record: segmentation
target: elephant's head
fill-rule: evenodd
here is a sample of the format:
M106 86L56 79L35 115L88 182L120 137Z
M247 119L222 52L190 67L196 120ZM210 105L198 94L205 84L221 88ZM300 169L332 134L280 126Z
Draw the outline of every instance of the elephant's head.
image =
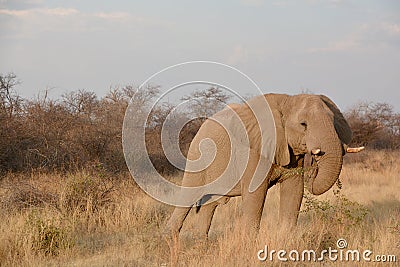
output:
M309 153L313 154L316 160L318 169L317 175L309 179L308 184L308 190L313 194L318 195L323 193L330 189L339 176L342 167L343 157L347 147L351 140L352 134L351 129L338 108L328 97L321 95L307 95L305 94L292 96L284 95L270 94L265 96L269 103L274 116L277 134L277 146L275 156L276 163L282 166L288 165L294 156Z

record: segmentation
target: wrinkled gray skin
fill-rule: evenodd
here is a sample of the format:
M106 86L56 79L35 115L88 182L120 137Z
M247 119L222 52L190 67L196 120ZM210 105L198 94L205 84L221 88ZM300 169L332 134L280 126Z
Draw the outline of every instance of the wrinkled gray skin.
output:
M198 228L200 235L207 237L215 209L219 204L227 202L230 197L242 196L243 223L253 231L258 230L268 188L280 182L280 199L279 224L289 228L296 225L303 195L304 183L309 191L315 195L319 195L330 189L338 178L341 171L345 148L350 143L352 135L351 129L336 105L327 96L302 94L291 96L283 94L266 94L264 96L268 102L273 114L276 127L277 141L275 153L275 161L261 186L251 194L248 189L251 178L258 161L261 157L258 149L252 149L246 170L237 186L225 196L217 201L197 207L199 213ZM219 146L216 158L211 166L201 173L185 173L182 185L187 186L196 186L208 183L220 175L226 167L226 160L230 156L228 150ZM234 104L232 107L246 124L251 148L259 146L260 132L254 131L254 127L257 123L247 105ZM188 153L188 159L195 159L199 157L199 140L206 138L213 138L213 133L224 130L208 119L202 126L193 140ZM190 209L190 208L176 207L166 226L167 233L177 236ZM314 167L303 171L306 162L310 162L311 150L320 149L320 153L313 155ZM229 147L225 143L224 147Z

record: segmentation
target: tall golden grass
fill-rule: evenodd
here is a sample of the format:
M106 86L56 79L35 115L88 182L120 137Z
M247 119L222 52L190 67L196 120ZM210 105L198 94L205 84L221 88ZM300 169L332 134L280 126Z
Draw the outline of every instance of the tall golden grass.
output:
M170 251L176 252L177 266L313 266L317 265L330 266L396 266L400 261L400 152L370 151L357 156L349 155L341 175L342 187L339 193L336 186L326 194L316 197L306 194L296 230L290 232L279 227L278 217L279 185L268 192L260 233L257 237L250 237L240 223L240 198L231 199L228 203L217 208L208 241L195 238L197 213L191 212L182 230L179 246L170 247L162 235L162 229L173 208L152 199L137 188L129 174L114 176L99 171L82 171L70 174L7 174L0 182L0 266L171 266L175 262L170 257ZM278 260L261 262L257 258L257 252L267 245L270 250L312 249L318 252L329 247L336 248L336 241L342 237L348 242L348 249L371 250L374 254L396 255L398 263L344 262L335 262L327 260L321 263L299 262L282 262Z

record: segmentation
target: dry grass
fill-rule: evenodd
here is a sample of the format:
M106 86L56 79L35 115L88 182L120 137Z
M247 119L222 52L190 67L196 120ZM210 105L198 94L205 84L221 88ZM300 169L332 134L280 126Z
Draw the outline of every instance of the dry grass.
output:
M157 266L170 265L170 249L161 235L161 229L173 208L156 202L138 189L128 175L111 177L100 172L82 172L68 175L54 174L37 174L30 176L9 174L0 181L0 214L2 218L0 225L0 266ZM270 250L312 249L320 251L329 247L336 248L336 239L346 238L349 249L370 250L377 254L392 254L397 256L397 265L400 258L400 152L365 152L347 162L341 175L343 188L338 196L331 191L317 198L308 195L303 207L304 212L300 215L298 227L291 234L280 229L277 221L279 196L277 187L269 190L260 233L257 238L250 238L240 226L240 198L233 199L227 204L218 208L213 223L208 241L194 239L196 214L191 212L181 235L180 246L172 249L178 254L178 266L271 266L271 261L261 262L257 260L257 251L267 245ZM276 260L272 265L282 265L305 266L304 262L282 263ZM343 262L326 262L318 264L325 266L342 266ZM373 266L373 263L359 262L356 266ZM382 266L396 266L393 262Z

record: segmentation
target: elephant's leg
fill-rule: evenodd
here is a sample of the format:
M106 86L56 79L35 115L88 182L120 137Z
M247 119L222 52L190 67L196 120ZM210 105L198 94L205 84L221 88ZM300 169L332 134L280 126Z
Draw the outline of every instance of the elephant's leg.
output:
M163 233L170 250L170 262L173 266L177 265L178 260L179 242L179 233L182 227L184 221L191 208L192 207L181 208L183 207L176 207L173 212L165 228Z
M191 207L175 207L175 208L166 226L165 233L168 233L174 236L178 236L181 229L184 221L190 211ZM187 187L191 187L200 186L203 179L203 173L197 174L198 173L185 172L182 182L182 186ZM184 203L193 198L193 195L188 191L182 190L177 197L178 202ZM194 199L192 204L196 204L196 200Z
M249 192L249 185L257 166L259 157L257 154L251 152L247 167L244 174L244 178L242 181L242 199L243 221L245 226L249 228L250 232L257 233L259 228L262 214L267 191L268 189L268 179L265 179L261 185L253 192Z
M201 238L207 238L210 227L215 210L219 203L217 202L212 202L212 203L202 206L201 207L197 215L196 214L197 220L197 225L198 233Z
M299 175L295 175L281 182L280 187L280 206L279 215L280 223L281 227L286 228L292 228L296 225L301 204L303 196L304 188L304 182L303 177Z
M191 208L192 207L176 207L173 212L167 224L166 228L166 232L174 236L175 236L179 235L179 233L182 227L183 223Z
M259 229L261 219L264 205L266 196L267 189L262 186L255 191L251 193L250 192L244 193L242 197L243 201L242 203L243 217L243 221L245 226L249 229L251 233L256 233Z

